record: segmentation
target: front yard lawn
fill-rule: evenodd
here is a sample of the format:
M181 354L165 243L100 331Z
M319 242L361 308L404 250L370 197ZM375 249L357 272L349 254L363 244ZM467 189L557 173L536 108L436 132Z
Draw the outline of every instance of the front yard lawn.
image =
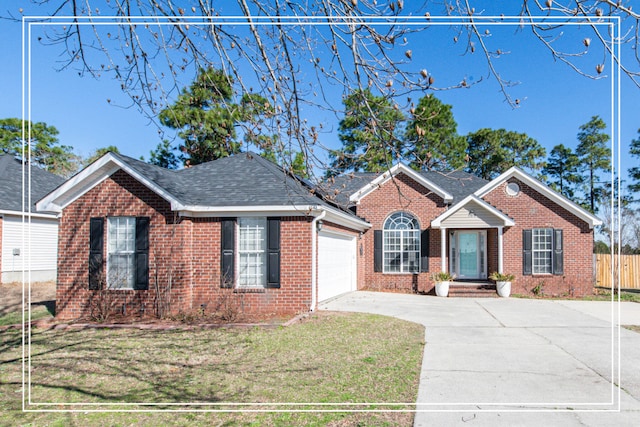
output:
M1 332L0 369L0 425L152 425L411 425L414 416L411 412L323 413L290 413L290 409L345 409L344 405L317 406L312 403L372 403L345 407L354 409L411 410L413 405L380 405L395 402L411 403L416 401L425 330L419 325L378 315L320 312L290 327L274 329L206 329L154 331L122 329L34 330L31 340L31 410L72 408L78 410L111 409L145 410L169 408L186 411L177 413L141 412L93 412L21 413L21 338L19 329ZM216 409L252 410L267 408L288 411L277 413L205 413L191 410ZM216 402L221 406L124 406L117 403L189 403ZM223 403L310 403L302 406L233 406ZM64 405L70 403L97 403L90 406Z

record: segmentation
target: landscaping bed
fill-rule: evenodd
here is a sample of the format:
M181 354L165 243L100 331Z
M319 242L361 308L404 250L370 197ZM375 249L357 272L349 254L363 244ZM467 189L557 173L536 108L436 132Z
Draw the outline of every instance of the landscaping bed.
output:
M34 329L31 339L31 409L81 409L89 412L21 413L21 338L19 329L0 332L2 347L0 354L0 425L11 425L188 425L411 425L416 397L424 342L424 328L416 324L382 316L365 314L323 312L304 318L290 327L237 329L224 328L206 329L133 330L129 329ZM380 412L319 412L297 413L291 410L346 409L384 411ZM179 413L143 412L150 409L185 410ZM131 413L90 411L103 409L144 411ZM241 411L232 413L194 412L214 409ZM261 414L247 410L283 410ZM205 403L205 405L169 406L173 404ZM364 404L340 406L332 403L360 403ZM152 403L160 406L142 406L138 403ZM75 406L71 403L89 403L93 405ZM242 405L261 402L264 406ZM289 405L269 405L269 403L289 403Z

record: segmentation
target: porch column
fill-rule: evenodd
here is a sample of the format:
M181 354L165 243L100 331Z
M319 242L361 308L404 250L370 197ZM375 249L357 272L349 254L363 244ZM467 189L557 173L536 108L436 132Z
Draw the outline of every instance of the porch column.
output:
M448 271L446 267L446 239L447 233L446 228L441 228L441 271L446 272L444 271Z
M497 227L498 241L498 271L499 273L503 273L503 228L504 227L501 226Z

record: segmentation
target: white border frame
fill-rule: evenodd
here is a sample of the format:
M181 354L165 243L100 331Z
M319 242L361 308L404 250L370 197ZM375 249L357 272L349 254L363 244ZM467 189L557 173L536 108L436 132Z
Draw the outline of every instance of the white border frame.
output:
M504 412L571 412L619 412L621 408L620 355L620 313L618 304L617 319L612 292L611 325L611 401L603 403L549 402L528 403L524 402L500 403L491 402L431 403L261 403L111 403L35 403L31 401L31 277L28 269L23 269L23 306L22 351L23 356L22 405L23 412L185 412L185 409L90 409L89 406L141 406L145 407L160 406L188 406L190 412L345 412L345 409L208 409L194 409L193 406L207 406L211 405L257 407L287 405L295 407L306 406L391 406L406 405L417 409L390 409L386 410L352 409L348 412ZM22 62L23 70L22 95L23 136L32 133L31 129L25 130L24 120L31 122L31 25L84 25L88 24L97 25L112 24L105 20L113 20L123 25L133 25L149 18L154 24L181 25L194 19L208 19L210 25L221 25L225 24L248 25L246 17L166 17L176 22L167 22L158 17L140 17L94 16L88 17L52 16L22 16ZM621 62L620 47L615 41L621 33L621 17L599 17L592 25L608 26L611 34L612 53L609 65L614 72L611 81L612 98L611 103L612 134L611 143L613 148L612 169L612 189L617 176L617 185L620 190L620 176L614 173L620 168L620 86ZM539 18L549 23L557 17L547 16L535 16L526 21L517 16L475 16L473 20L488 26L507 25L533 26ZM395 23L409 26L429 21L429 25L437 26L463 25L470 19L463 17L439 16L419 17L396 17ZM337 17L279 17L282 25L301 25L303 20L319 26L325 21L329 21L330 26ZM30 225L31 207L30 174L23 162L23 193L28 192L29 205L24 209L23 220ZM29 409L26 404L36 406L77 406L79 409ZM419 409L425 406L464 406L473 405L472 409ZM585 17L564 17L559 17L564 25L584 25L572 20L585 20ZM251 17L251 24L270 24L270 17ZM617 387L617 407L601 409L582 409L577 406L614 406ZM363 21L363 17L340 18L343 23ZM523 407L527 405L538 407L534 409L507 409L503 406ZM621 221L620 210L616 216L612 209L612 221ZM566 409L546 409L539 406L566 406ZM479 406L502 406L498 409L478 409ZM381 18L378 23L388 25L388 18ZM49 20L46 22L28 22L31 20ZM29 160L31 155L30 148L26 148ZM369 23L376 23L376 19L371 18ZM23 155L25 146L23 137ZM618 203L621 198L618 191ZM614 276L612 269L611 273L612 281ZM611 202L613 208L613 196Z

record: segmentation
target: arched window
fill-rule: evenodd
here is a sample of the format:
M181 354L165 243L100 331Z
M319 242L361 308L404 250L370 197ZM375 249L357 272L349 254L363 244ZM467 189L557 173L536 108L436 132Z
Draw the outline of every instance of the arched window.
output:
M416 273L420 271L420 228L417 220L410 214L403 212L397 212L388 217L384 224L383 231L383 272L388 273Z

